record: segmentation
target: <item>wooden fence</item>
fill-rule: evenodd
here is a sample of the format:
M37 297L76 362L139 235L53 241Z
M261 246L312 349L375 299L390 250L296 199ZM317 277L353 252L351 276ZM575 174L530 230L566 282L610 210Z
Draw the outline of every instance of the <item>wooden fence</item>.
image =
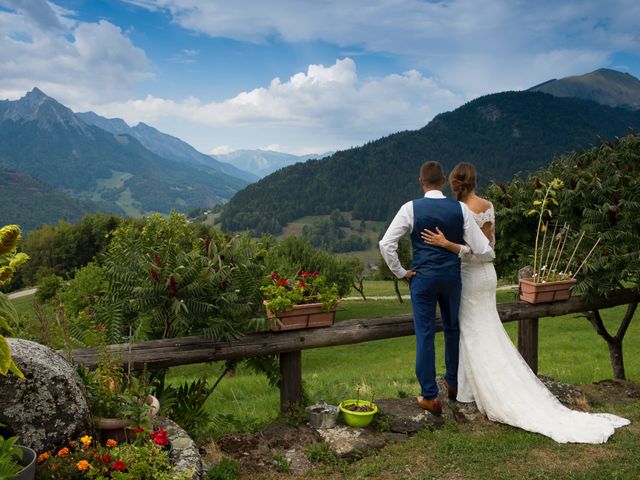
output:
M412 315L342 321L330 327L280 332L266 332L250 334L229 342L218 342L202 337L196 336L148 341L139 343L111 345L108 349L124 362L129 363L136 369L160 367L166 367L221 360L238 359L278 353L282 378L280 388L280 407L283 412L302 400L302 378L301 351L307 349L359 343L376 340L414 335ZM503 323L518 321L518 347L520 352L535 373L538 368L538 319L542 317L554 317L639 302L640 294L636 291L626 290L608 298L590 297L574 297L562 302L532 305L521 302L498 304L498 312ZM99 351L95 348L72 350L73 361L88 367L95 367ZM442 331L439 318L436 325L436 331Z

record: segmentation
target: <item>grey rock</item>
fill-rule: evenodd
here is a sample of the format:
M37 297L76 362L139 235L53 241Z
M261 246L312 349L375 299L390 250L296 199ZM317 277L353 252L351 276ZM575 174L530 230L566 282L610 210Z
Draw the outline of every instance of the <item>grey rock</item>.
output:
M83 383L76 371L62 356L45 346L31 341L8 338L14 361L27 378L23 381L13 375L0 376L0 423L4 424L20 438L20 443L40 452L65 444L70 440L94 432L90 412L85 396Z
M384 436L367 429L354 428L344 425L340 425L331 429L320 429L318 432L324 441L337 457L358 457L371 450L378 450L383 448L386 444Z
M400 398L396 399L381 399L375 403L385 416L389 417L390 421L390 431L403 434L413 434L428 426L434 422L434 417L430 414L422 409L418 406L415 398Z
M302 449L300 448L291 448L284 453L284 457L286 458L289 463L290 472L294 475L301 475L313 468L313 466Z
M192 480L200 480L203 472L203 463L198 448L195 443L183 429L170 419L162 417L156 417L155 422L157 426L166 430L171 444L170 460L178 472L193 472Z

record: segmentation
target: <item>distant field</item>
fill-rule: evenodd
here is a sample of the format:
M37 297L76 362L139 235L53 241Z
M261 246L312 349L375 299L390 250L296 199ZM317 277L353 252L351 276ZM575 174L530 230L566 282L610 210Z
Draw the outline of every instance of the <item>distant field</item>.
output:
M364 226L365 232L358 232L361 221L351 219L351 212L342 212L351 222L351 228L343 227L347 236L353 234L370 239L372 245L366 250L335 254L339 257L342 256L355 256L360 258L364 261L365 265L374 266L379 262L380 256L378 245L379 239L386 225L385 222L377 221L365 221ZM314 220L325 218L329 218L329 215L320 215L316 216L306 216L289 223L283 230L281 234L276 237L278 241L293 235L301 236L304 227L312 224Z

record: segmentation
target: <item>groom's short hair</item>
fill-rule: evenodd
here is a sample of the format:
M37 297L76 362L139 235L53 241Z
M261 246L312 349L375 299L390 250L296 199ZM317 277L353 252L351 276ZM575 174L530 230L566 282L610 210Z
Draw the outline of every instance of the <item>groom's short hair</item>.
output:
M435 161L427 161L421 166L420 173L420 179L423 184L430 185L440 185L443 181L444 175L444 171L442 166L439 162Z

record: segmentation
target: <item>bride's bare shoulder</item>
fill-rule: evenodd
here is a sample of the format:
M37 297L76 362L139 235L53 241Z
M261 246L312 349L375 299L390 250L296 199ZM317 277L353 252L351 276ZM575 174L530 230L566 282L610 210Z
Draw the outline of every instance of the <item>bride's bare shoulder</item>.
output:
M486 211L490 209L493 204L489 201L479 196L475 196L471 199L469 199L468 206L473 212L478 214Z

